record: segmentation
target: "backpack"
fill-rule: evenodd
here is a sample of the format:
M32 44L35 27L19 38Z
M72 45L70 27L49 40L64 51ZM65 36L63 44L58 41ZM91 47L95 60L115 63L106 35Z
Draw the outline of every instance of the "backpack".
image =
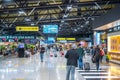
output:
M98 49L96 49L95 52L94 58L93 56L95 62L99 60L100 56L100 50Z
M105 54L103 50L100 50L100 55L103 56L105 55L103 54Z

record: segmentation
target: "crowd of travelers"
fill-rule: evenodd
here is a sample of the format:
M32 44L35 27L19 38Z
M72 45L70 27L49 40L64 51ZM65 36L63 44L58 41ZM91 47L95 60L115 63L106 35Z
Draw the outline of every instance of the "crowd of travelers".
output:
M75 68L77 67L82 70L86 68L84 67L87 66L89 71L89 67L88 63L86 66L83 60L86 57L84 57L86 54L90 56L91 56L91 60L96 66L96 70L99 70L100 69L100 65L102 62L104 55L106 58L106 62L109 63L110 56L109 55L107 52L107 48L105 47L103 47L99 45L88 48L84 48L81 44L75 45L77 44L71 44L71 46L68 50L68 48L63 48L63 47L61 44L60 46L56 45L50 46L51 45L46 46L42 45L35 46L34 48L25 49L25 57L29 57L34 54L37 53L41 54L40 55L40 59L42 63L44 60L44 53L47 52L49 53L50 57L54 57L52 56L57 57L58 55L57 51L58 52L59 52L62 58L64 55L67 60L66 72L67 70L66 76L66 80L70 80L70 76L71 76L71 80L74 80L75 78L74 79L75 75L74 77L75 73ZM6 50L0 50L0 55L4 55L5 56L9 54L16 54L17 52L17 48L12 49L8 48L4 49ZM50 51L52 51L56 54L51 54ZM64 52L66 49L66 53Z
M67 66L66 70L67 72L66 76L66 80L75 80L74 76L75 74L75 67L79 67L77 68L84 70L82 69L89 70L90 70L90 66L89 63L83 63L83 59L85 55L86 54L91 56L91 60L94 64L95 62L96 67L96 71L97 69L99 72L100 68L100 62L101 64L104 56L106 57L106 62L109 63L110 56L109 55L108 53L107 55L107 51L106 47L103 47L99 45L91 47L92 48L86 48L86 49L81 46L81 44L75 45L77 44L73 44L70 50L68 50L65 56L65 57L67 60ZM71 75L71 79L69 79L70 77Z

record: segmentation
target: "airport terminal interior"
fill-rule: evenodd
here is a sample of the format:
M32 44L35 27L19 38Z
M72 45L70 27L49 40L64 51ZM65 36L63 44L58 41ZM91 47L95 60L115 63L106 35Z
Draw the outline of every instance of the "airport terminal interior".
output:
M0 0L0 80L120 80L120 0Z

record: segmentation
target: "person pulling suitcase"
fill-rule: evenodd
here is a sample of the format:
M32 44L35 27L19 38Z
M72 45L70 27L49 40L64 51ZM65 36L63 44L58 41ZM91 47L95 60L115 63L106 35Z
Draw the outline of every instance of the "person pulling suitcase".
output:
M81 44L79 44L77 50L78 55L79 53L79 57L78 64L80 69L83 69L83 56L85 55L84 52L83 48L82 48Z

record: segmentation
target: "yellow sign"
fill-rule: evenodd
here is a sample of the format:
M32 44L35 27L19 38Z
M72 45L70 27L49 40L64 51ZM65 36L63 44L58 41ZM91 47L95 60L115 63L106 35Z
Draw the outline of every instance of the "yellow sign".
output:
M58 41L63 40L69 40L67 41L71 40L72 40L72 41L77 39L73 38L57 38Z
M66 40L77 40L74 38L66 38Z
M16 29L16 31L39 31L39 27L37 26L17 26Z
M66 38L57 38L58 41L62 40L66 40Z

